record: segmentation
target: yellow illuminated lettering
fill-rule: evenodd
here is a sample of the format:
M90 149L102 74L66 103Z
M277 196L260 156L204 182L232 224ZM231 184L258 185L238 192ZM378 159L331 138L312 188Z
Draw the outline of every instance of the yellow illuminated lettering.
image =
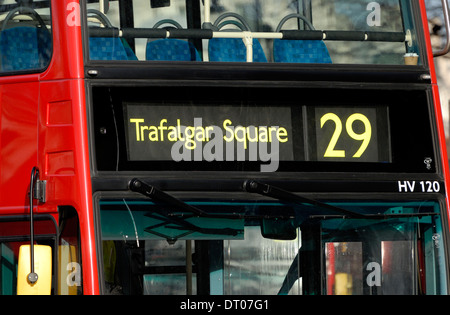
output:
M232 142L234 139L234 132L232 128L227 127L227 125L231 125L232 124L231 120L227 119L223 122L223 127L226 131L226 133L224 137L223 137L225 141L230 142ZM229 138L227 137L227 133L230 132L231 134Z
M164 135L163 131L168 129L168 127L167 126L163 126L164 123L167 123L167 119L162 119L160 122L160 124L158 128L160 131L160 141L164 141Z
M155 141L159 141L158 134L158 128L155 126L148 126L150 127L145 127L149 130L149 134L148 136L149 140L154 142Z
M185 132L186 138L185 147L188 149L192 150L196 148L196 143L193 139L195 135L195 127L190 126L185 128Z
M141 126L140 130L141 128L140 134L141 132L141 138L143 142L145 138L144 137L144 130L148 130L150 128L147 126Z
M326 122L330 120L334 122L335 124L335 130L330 141L328 146L325 152L324 157L345 157L345 151L343 150L335 150L335 147L340 136L342 131L342 123L340 119L336 114L332 113L328 113L323 116L322 117L320 121L322 129Z
M244 149L247 149L247 143L246 139L245 128L241 126L239 126L235 128L235 140L236 138L237 142L241 142L244 143ZM239 135L238 137L238 133L241 133L240 137Z
M279 128L278 127L277 134L277 138L279 142L284 143L288 141L288 135L287 130L283 127Z
M206 141L205 130L203 127L199 126L195 128L197 129L195 137L197 141L202 142Z
M275 136L278 128L276 127L269 127L269 142L272 142L272 132L276 133L275 134Z
M247 138L249 142L258 142L258 128L254 126L250 126L252 127L247 127ZM254 135L255 135L252 139L250 129L253 129L254 131Z
M135 129L136 127L136 141L141 141L140 133L140 129L139 124L144 122L144 119L130 119L130 123L134 123L136 124Z
M182 137L181 126L181 124L180 119L177 119L177 126L178 134L178 138L180 141L184 141L184 137Z
M350 137L354 139L354 140L363 141L359 150L355 153L354 158L360 158L367 148L371 140L372 132L371 125L369 119L365 115L358 113L351 115L348 119L346 123L346 130ZM360 134L355 133L353 127L353 123L358 120L361 121L365 127L365 131Z
M128 121L135 127L136 141L140 142L144 141L159 142L169 141L173 142L182 141L185 148L189 150L195 150L200 142L208 142L215 139L213 135L218 127L214 126L199 126L197 123L193 126L183 126L181 119L178 119L170 121L166 118L162 118L153 125L149 124L145 124L145 119L141 118L132 118ZM288 142L288 132L286 128L275 126L270 127L266 126L244 126L240 125L235 127L230 119L225 119L222 126L224 131L223 139L227 142L237 142L242 143L245 150L249 148L249 143L270 142L277 139L280 143ZM354 132L350 135L356 139L370 138L370 130L366 127L366 132L362 134L357 134ZM367 126L367 124L362 117L354 116L352 121L360 120ZM361 150L364 151L365 141L362 146Z
M259 142L268 142L268 138L267 127L263 126L262 126L260 127L259 128Z
M359 158L363 155L370 143L372 136L372 127L370 122L368 118L364 115L360 113L354 113L347 119L345 127L347 133L352 139L363 142L357 152L353 156L353 158ZM342 122L340 118L336 114L332 113L328 113L321 117L321 129L328 120L332 120L335 124L335 129L326 151L324 157L345 157L345 150L335 150L335 147L343 129ZM363 124L365 129L363 133L356 133L353 127L354 121L361 121Z
M169 133L168 131L168 140L172 142L174 142L178 141L177 132L177 128L174 126L169 126L168 129Z

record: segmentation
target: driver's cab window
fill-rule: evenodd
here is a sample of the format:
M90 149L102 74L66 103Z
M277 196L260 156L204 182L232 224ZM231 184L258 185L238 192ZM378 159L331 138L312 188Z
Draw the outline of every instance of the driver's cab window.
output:
M0 73L22 71L41 71L47 67L50 61L52 54L52 38L50 0L5 0L0 3Z

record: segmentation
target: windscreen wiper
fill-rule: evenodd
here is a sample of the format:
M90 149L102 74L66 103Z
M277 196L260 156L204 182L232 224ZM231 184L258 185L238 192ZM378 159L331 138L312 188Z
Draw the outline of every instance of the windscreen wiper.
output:
M166 193L151 185L149 185L142 181L134 177L129 183L129 189L132 191L137 192L153 200L156 200L173 206L178 209L189 212L197 216L202 217L206 215L204 211L188 204Z
M145 231L167 239L170 244L174 243L179 238L195 232L199 232L203 234L214 234L235 236L241 233L241 230L230 228L207 228L199 227L185 220L189 217L180 217L172 213L167 213L163 211L156 211L158 214L163 216L171 225L165 226L168 228L178 230L190 230L175 237L169 236L157 232L153 229L166 224L166 223L148 227L144 229ZM132 179L129 184L129 190L140 193L149 198L155 200L171 205L182 211L187 211L198 217L205 217L206 213L203 211L180 200L165 193L153 186L149 185L138 179Z
M262 214L250 215L243 213L208 213L177 198L163 191L136 178L134 178L129 183L129 189L132 191L137 192L153 200L165 203L174 207L179 210L191 213L193 216L205 218L230 219L269 219L273 218L282 219L292 219L296 216L279 214L275 215L266 215ZM168 213L167 215L172 217L180 215L176 213Z
M303 205L308 204L325 209L331 210L338 213L342 214L344 217L365 219L369 216L355 212L338 207L325 203L312 199L301 196L272 185L261 183L257 181L253 180L248 180L244 182L243 187L245 191L258 194L276 199L277 199L283 202L290 202L299 204Z
M134 177L129 183L129 190L137 192L153 200L159 201L170 205L182 211L188 212L197 217L212 218L235 219L255 219L274 218L273 216L265 215L248 215L240 213L227 213L223 214L213 213L208 213L179 199L168 194L163 191ZM249 180L244 182L243 186L245 191L266 196L286 202L286 201L303 205L309 204L339 213L346 217L357 218L367 218L366 215L344 209L315 200L300 196L277 187L270 185L261 183L254 180ZM294 219L293 215L284 215L280 214L275 218L288 219ZM175 216L178 214L168 213L169 216Z
M424 212L422 213L390 213L370 214L366 214L364 215L364 219L382 220L400 218L420 218L428 216L438 216L441 214L434 212ZM324 219L322 220L331 219L345 219L346 217L342 215L330 215L326 214L324 215L312 215L308 217L311 219Z
M254 180L248 180L244 182L244 189L248 192L256 193L286 202L290 202L300 204L310 204L325 209L331 210L341 214L318 214L309 216L310 219L334 219L338 218L343 219L349 218L368 219L377 220L384 219L401 218L416 217L420 218L426 216L441 215L438 213L433 212L415 213L391 213L369 214L362 214L325 203L298 195L275 186L258 182Z

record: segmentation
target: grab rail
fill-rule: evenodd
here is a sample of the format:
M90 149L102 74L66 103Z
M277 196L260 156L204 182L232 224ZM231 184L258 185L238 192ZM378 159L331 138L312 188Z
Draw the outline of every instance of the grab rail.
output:
M114 37L137 38L167 38L190 39L232 38L245 38L250 34L252 38L264 39L315 40L369 41L392 42L408 42L412 39L408 35L402 32L352 31L318 30L309 31L303 30L282 30L279 32L224 32L214 31L210 29L171 29L139 28L125 28L121 29L115 28L90 28L89 35L95 37Z

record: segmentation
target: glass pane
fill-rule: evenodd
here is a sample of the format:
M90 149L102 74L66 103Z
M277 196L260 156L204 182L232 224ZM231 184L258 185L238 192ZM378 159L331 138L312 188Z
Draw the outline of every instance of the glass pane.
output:
M417 272L416 267L413 263L415 261L409 258L413 255L416 255L415 250L417 248L413 242L409 241L383 241L382 244L382 280L383 294L393 295L394 294L403 294L408 295L413 294L416 290L417 281L418 279L414 277Z
M52 54L52 39L50 1L46 0L41 0L33 1L28 4L21 3L20 5L15 1L11 0L1 1L0 8L0 21L1 25L0 36L0 53L1 59L0 72L6 72L24 70L37 70L46 68L50 61Z
M278 294L281 285L298 253L300 246L300 237L292 241L284 241L264 239L261 235L259 227L248 227L245 231L245 241L237 241L231 240L225 242L224 251L224 293L228 295L274 295ZM301 280L299 280L299 273L294 278L291 289L288 294L298 295L301 291Z
M442 228L438 218L430 213L436 213L437 205L430 202L425 202L414 204L410 204L406 207L393 207L388 210L393 216L382 221L358 220L338 220L332 219L324 221L321 226L324 239L323 248L326 260L327 280L327 294L379 294L388 295L434 294L438 292L442 293L446 291L441 274L429 282L425 279L431 280L430 276L436 272L441 273L444 265L442 248L433 240L441 238ZM429 212L428 216L418 217L413 215L417 210ZM372 205L382 206L381 202Z
M410 47L403 41L393 41L395 34L411 31L410 26L404 25L410 22L410 12L407 5L402 6L399 0L385 0L381 1L357 0L350 0L330 1L320 0L318 1L312 1L313 9L312 9L314 25L317 29L321 29L333 31L347 31L349 35L353 31L361 31L362 34L374 35L373 31L386 37L384 41L356 41L334 40L326 41L327 46L334 63L379 64L404 64L404 53L418 53L412 47L412 42ZM408 17L405 21L402 20L404 15Z
M362 242L337 242L335 243L326 243L325 249L327 281L327 295L343 295L362 294L362 280L363 276L361 267L363 259L362 256Z
M91 60L154 61L298 63L369 64L380 64L401 65L405 64L405 53L414 65L421 62L418 46L415 25L410 1L398 0L383 0L379 1L359 0L314 1L268 0L220 0L200 1L168 0L164 1L132 0L121 6L116 2L110 2L109 10L105 11L95 1L88 3L88 12L90 56Z
M59 267L58 290L58 295L81 295L83 292L82 281L81 250L79 234L79 220L78 215L75 209L70 207L60 207L60 229L59 234L60 238L58 267Z
M363 281L365 280L368 285L382 288L381 293L385 295L410 295L415 293L417 289L416 276L417 271L411 258L414 254L415 248L411 241L381 241L381 264L375 261L367 263L364 274L363 262L364 260L363 242L326 243L327 283L327 294L332 295L359 295L363 294Z
M164 241L147 241L145 244L145 267L157 269L161 267L161 270L166 269L168 273L146 274L143 279L144 283L144 294L153 295L157 294L166 295L179 295L187 293L189 280L191 281L189 288L192 294L196 294L196 274L187 274L185 266L189 265L188 260L194 252L191 241L181 241L171 245ZM178 269L181 273L169 273ZM170 268L165 268L165 266L170 266Z
M2 242L0 245L0 251L1 257L0 261L1 275L1 295L15 295L17 290L17 265L18 263L17 258L18 250L20 246L25 244L25 242Z
M438 203L433 201L350 201L326 202L347 211L344 215L312 205L290 204L245 200L187 200L187 204L201 209L211 217L204 217L177 210L175 206L143 200L121 199L103 199L99 205L102 232L104 292L112 294L229 294L235 295L278 294L352 294L356 295L405 294L446 294L446 286L444 250L439 241L443 234ZM368 218L353 218L351 212Z
M19 250L20 246L30 244L30 222L22 219L4 217L0 222L0 295L17 295L18 262ZM35 216L34 233L35 245L46 245L52 247L53 255L55 251L56 237L55 224L52 220L48 220L41 217ZM52 294L56 294L56 289L52 287ZM54 275L57 271L53 268L52 272ZM34 263L39 264L37 258Z

